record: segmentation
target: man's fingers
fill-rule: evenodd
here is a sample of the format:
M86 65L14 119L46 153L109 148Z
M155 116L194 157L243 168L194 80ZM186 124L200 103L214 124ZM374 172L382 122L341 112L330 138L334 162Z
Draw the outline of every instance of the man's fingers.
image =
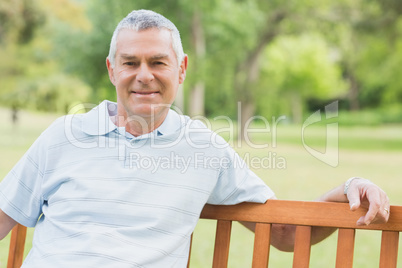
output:
M359 191L355 188L351 189L350 190L347 196L349 201L350 209L353 211L360 207L360 195Z
M359 219L358 224L362 224L367 225L373 223L384 223L388 221L389 215L389 200L386 194L382 190L378 191L374 191L374 189L372 190L367 191L367 198L369 202L369 209L365 216L363 220Z
M389 210L390 206L389 203L389 199L385 192L377 186L368 180L356 177L348 180L345 184L345 189L344 191L349 201L350 209L353 211L360 207L368 208L367 214L359 218L357 222L358 225L368 225L374 223L384 223L388 221L389 217Z
M383 191L377 186L371 183L362 184L358 182L351 186L348 195L351 210L354 210L363 205L365 208L368 204L368 210L365 216L361 217L357 222L358 225L368 225L374 223L384 223L388 221L389 215L389 199L385 192Z
M389 217L389 209L385 208L377 210L377 213L373 214L371 211L369 214L369 212L364 216L360 217L358 221L357 220L357 225L366 225L378 223L385 223L388 221Z
M350 203L350 209L353 211L359 208L360 206L360 202L361 201L357 200L354 202Z
M374 204L370 203L370 205L369 209L364 218L364 224L367 225L371 224L377 218L375 217L380 217L379 211L380 207L379 204Z
M365 222L365 216L361 216L357 222L357 225L360 226L366 225Z

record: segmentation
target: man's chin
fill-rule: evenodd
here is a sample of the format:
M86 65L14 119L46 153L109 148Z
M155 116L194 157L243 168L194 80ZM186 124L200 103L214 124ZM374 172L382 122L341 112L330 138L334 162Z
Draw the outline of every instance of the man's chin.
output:
M152 105L154 107L146 107L132 111L131 112L127 119L129 120L132 119L137 119L142 118L148 121L149 120L157 120L161 118L162 116L163 118L166 116L170 106L164 105L165 106L156 107Z

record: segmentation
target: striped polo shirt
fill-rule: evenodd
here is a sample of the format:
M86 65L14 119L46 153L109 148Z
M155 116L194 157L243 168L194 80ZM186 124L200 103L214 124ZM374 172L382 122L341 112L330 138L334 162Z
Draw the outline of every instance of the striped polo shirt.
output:
M55 121L36 141L0 184L0 208L17 222L35 229L32 249L25 261L23 267L163 267L186 267L190 238L204 204L233 204L246 201L263 203L275 194L255 174L246 167L238 155L223 139L208 129L200 122L178 114L171 109L160 127L151 133L137 137L125 132L125 128L117 127L110 119L117 111L116 103L105 101L86 114L65 116Z

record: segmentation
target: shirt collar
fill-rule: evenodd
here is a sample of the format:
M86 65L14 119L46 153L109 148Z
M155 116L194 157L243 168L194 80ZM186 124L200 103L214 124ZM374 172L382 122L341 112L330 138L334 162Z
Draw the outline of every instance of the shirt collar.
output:
M82 129L86 134L93 135L104 135L115 130L118 127L111 121L110 116L117 114L117 106L115 103L105 100L97 106L84 115L82 122Z
M182 123L182 119L178 113L173 110L169 109L168 113L165 119L162 123L156 130L158 133L158 135L166 135L176 133L181 127Z
M104 135L117 129L118 131L118 128L112 121L110 117L117 115L117 105L116 103L105 100L96 107L84 115L82 123L82 129L86 134L93 135ZM172 134L178 131L181 127L183 123L182 120L183 118L176 112L170 109L165 119L161 125L151 133L158 136Z

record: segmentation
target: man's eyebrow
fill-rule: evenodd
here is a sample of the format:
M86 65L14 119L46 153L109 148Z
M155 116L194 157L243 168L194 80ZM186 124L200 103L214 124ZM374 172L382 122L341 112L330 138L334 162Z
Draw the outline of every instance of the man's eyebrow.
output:
M162 54L157 54L152 56L151 58L152 60L156 60L165 59L169 57L169 55L167 54L160 53Z
M137 57L133 55L127 54L121 54L120 57L124 59L137 59Z
M151 60L158 60L165 59L169 58L169 56L168 54L160 53L161 54L157 54L150 57ZM138 59L138 57L134 55L128 54L121 54L120 57L126 60L134 60Z

